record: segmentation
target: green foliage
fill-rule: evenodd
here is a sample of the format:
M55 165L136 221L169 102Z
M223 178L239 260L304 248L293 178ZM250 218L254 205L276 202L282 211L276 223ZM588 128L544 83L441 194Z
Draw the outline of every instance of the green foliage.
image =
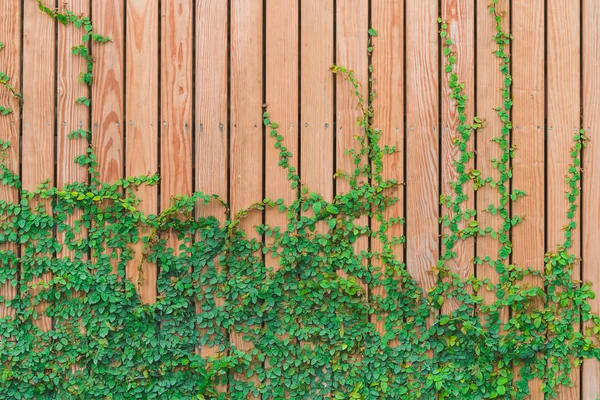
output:
M552 397L559 385L569 384L568 372L585 357L600 357L595 340L600 330L600 319L591 312L587 299L595 297L589 284L572 280L571 271L577 259L570 251L581 174L579 153L586 141L583 129L574 137L573 160L567 176L570 224L565 228L565 242L545 256L545 273L510 265L511 230L522 218L510 215L508 205L527 194L516 188L509 192L512 159L510 109L510 57L505 51L512 37L501 29L502 14L490 7L498 28L494 38L504 79L503 104L496 109L504 128L494 142L502 149L500 159L490 160L500 176L495 180L467 167L474 155L469 140L486 122L466 115L467 97L455 71L456 59L445 21L439 21L451 97L458 110L456 177L452 193L441 195L440 202L447 211L440 221L446 228L443 253L434 270L438 284L426 294L394 254L394 247L403 245L405 237L389 237L390 226L404 223L403 218L388 218L385 211L397 203L394 192L400 183L381 176L386 156L397 149L379 145L381 132L371 125L373 82L369 80L369 97L364 99L354 73L342 66L332 66L333 72L346 77L360 109L358 149L347 151L354 159L354 170L336 172L337 178L349 181L350 190L329 202L303 185L276 123L265 113L263 122L279 153L279 166L285 170L298 198L288 205L281 199L264 199L233 215L222 198L201 193L173 197L171 206L156 216L139 212L138 188L159 183L158 175L124 178L112 184L99 182L95 157L91 148L74 160L88 169L91 179L57 188L44 183L32 191L22 190L20 177L8 169L3 158L9 143L0 142L3 154L0 169L1 183L20 192L19 201L0 201L0 287L14 287L17 296L0 298L2 305L11 312L0 319L0 397L5 398L115 399L130 398L246 398L251 393L267 398L404 399L442 399L527 398L529 379L542 378L544 391ZM479 256L475 261L480 269L491 268L499 275L498 283L472 276L465 281L449 269L458 241L487 235L501 243L498 254ZM158 267L158 298L155 304L143 304L136 292L136 283L126 279L126 268L135 261ZM475 210L466 207L468 185L477 190L487 186L500 194L498 204L491 204L486 211L501 219L500 229L480 225ZM286 216L286 226L258 225L253 236L239 228L247 215L274 207ZM39 2L40 9L62 23L84 28L83 41L96 40L89 18L53 11ZM199 209L214 201L221 205L227 218L222 226L214 217L197 217ZM74 48L73 53L90 61L81 82L92 85L91 59L85 45ZM230 338L233 331L253 345L251 350L238 349ZM354 245L360 237L370 238L371 250L357 252ZM438 312L449 297L460 305L448 315ZM90 140L89 127L69 134L73 140ZM545 287L532 287L522 281L527 275L537 275ZM143 260L135 260L133 247L143 243ZM40 329L41 317L53 318L50 329ZM202 358L199 349L214 348L216 356ZM591 327L579 333L574 331L581 319ZM229 395L217 391L218 384L228 384ZM377 32L368 31L370 53ZM483 292L492 293L496 300L484 303ZM501 320L501 310L512 310L508 321ZM364 215L378 224L362 223Z
M8 75L3 72L0 72L0 86L4 87L11 92L13 96L21 101L22 101L22 96L14 87L9 84L10 78ZM0 115L6 115L11 114L13 110L11 108L0 105Z

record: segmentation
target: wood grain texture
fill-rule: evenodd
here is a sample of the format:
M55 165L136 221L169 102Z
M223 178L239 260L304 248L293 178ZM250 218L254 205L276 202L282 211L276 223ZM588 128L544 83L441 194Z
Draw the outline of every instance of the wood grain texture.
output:
M47 180L50 185L54 185L54 170L55 154L54 138L55 134L56 64L56 39L55 34L56 22L41 12L34 1L25 1L23 7L24 18L23 33L23 49L22 64L24 80L22 84L24 97L22 123L22 179L23 189L30 191L35 189L41 183ZM40 304L36 309L41 317L34 322L41 330L48 331L52 328L52 318L42 315L46 308L45 304ZM50 279L50 273L46 272L42 277L32 279L32 283ZM43 201L47 213L52 211L50 201ZM33 200L29 206L35 207L38 202ZM51 7L54 2L47 2L46 5Z
M161 17L162 21L161 50L161 164L161 187L160 204L161 210L168 208L174 195L192 194L192 72L193 68L192 61L193 48L192 43L192 21L193 15L192 0L175 0L162 3Z
M512 117L514 128L512 135L512 143L516 148L513 164L513 173L512 188L526 191L527 195L512 203L512 214L523 217L523 222L514 227L512 232L513 250L512 263L522 268L530 267L540 271L544 271L544 236L545 232L544 197L544 98L545 94L544 81L544 37L545 33L544 18L544 0L512 0L512 22L514 39L512 43L513 79L513 106ZM542 392L540 379L534 379L529 384L532 400L543 400L544 396ZM522 283L543 288L543 280L529 275L524 277Z
M354 76L361 85L360 93L366 104L368 104L368 55L367 51L369 22L368 17L368 10L369 4L367 0L349 0L337 3L336 16L336 64L354 71ZM363 128L357 126L357 120L362 117L362 113L358 106L358 100L355 94L355 90L344 75L336 74L336 125L335 129L336 141L336 171L340 170L352 175L356 167L354 163L354 156L346 153L350 148L360 153L360 145L355 137L366 135ZM348 193L351 189L348 181L343 179L336 179L336 195ZM367 237L359 237L354 244L354 250L357 255L362 251L367 251L369 243ZM368 217L364 216L353 222L361 226L367 226L369 222ZM358 284L367 295L368 290L366 283L358 278ZM358 185L368 183L368 177L362 176L358 178ZM348 274L340 269L339 274L347 279ZM362 163L369 162L363 158Z
M0 52L0 70L10 77L10 84L19 90L21 83L20 75L21 71L20 55L21 51L21 42L20 38L21 28L21 6L19 2L1 2L0 7L0 40L5 46ZM19 172L20 123L21 103L6 88L0 88L0 105L14 110L10 115L0 117L0 140L7 141L12 144L4 153L4 158L6 165L11 171ZM19 194L17 189L0 184L0 201L17 203L19 199ZM16 282L14 287L11 281L0 285L0 295L5 301L12 300L16 294ZM0 319L10 316L14 317L15 313L13 307L6 307L4 303L0 303ZM14 244L1 244L0 251L11 251L17 254L18 246ZM11 268L16 271L19 265L12 265ZM9 267L2 264L2 268Z
M299 39L298 35L299 13L298 0L275 0L267 3L266 16L266 100L270 120L279 124L278 133L284 137L284 146L293 154L289 164L298 169L298 133L299 87L298 83L299 67ZM297 190L290 187L290 182L287 178L287 171L279 166L279 150L274 147L275 139L270 137L270 129L267 128L266 136L265 173L265 196L272 199L284 198L284 204L288 205L297 198ZM267 209L265 217L267 224L273 227L278 226L285 230L287 219L285 215L276 209ZM279 263L268 253L266 256L267 266L279 269Z
M263 66L262 62L263 46L263 2L259 0L232 0L230 13L231 21L230 77L231 91L230 107L231 141L230 145L231 163L230 200L232 212L235 213L262 199L263 182L262 175L263 167L262 106ZM262 223L262 213L251 210L240 224L241 229L245 231L249 239L261 240L255 228ZM235 348L246 351L252 349L253 344L242 339L243 334L232 329L229 339ZM247 380L246 374L235 375L235 380ZM259 378L254 374L249 380L257 384Z
M395 153L385 156L382 174L383 179L396 179L399 183L404 181L404 123L403 119L404 105L404 0L372 0L371 5L371 24L377 31L377 36L374 40L374 49L372 57L373 72L372 76L375 95L372 105L374 109L373 128L381 130L380 147L387 146L398 148ZM404 217L404 186L400 186L398 190L393 193L399 200L395 205L385 210L384 215L385 219ZM394 224L388 228L387 235L388 239L404 234L404 225ZM380 334L384 334L385 316L378 317L374 314L371 320ZM381 286L376 286L370 290L371 296L386 296L385 289ZM394 247L394 254L398 260L403 260L403 248L400 244ZM382 244L377 240L373 240L371 246L373 251L382 251ZM372 223L374 231L379 229L379 222L373 217ZM375 260L374 267L381 267L380 263ZM392 346L398 344L393 341Z
M425 293L435 285L436 277L431 269L436 266L439 255L439 189L439 86L438 63L440 52L438 46L438 29L437 25L438 7L437 2L411 0L406 2L406 122L407 126L406 151L406 199L408 212L406 219L407 267L414 279L418 281Z
M92 12L95 31L111 38L111 42L105 44L93 43L92 48L92 53L96 62L94 69L94 84L92 94L92 142L97 151L98 169L101 181L111 183L123 177L124 134L125 130L124 124L124 45L123 0L103 0L93 2Z
M74 162L75 157L86 153L88 142L84 139L69 139L68 134L79 129L88 130L89 120L89 109L83 105L76 105L76 99L90 96L90 88L85 84L79 82L78 77L86 68L85 60L78 56L73 55L71 49L82 44L81 38L84 34L82 29L77 29L74 25L70 24L66 26L60 25L58 30L57 55L57 125L58 129L57 136L57 170L56 177L58 188L72 182L85 182L87 178L87 168ZM89 2L85 0L71 0L67 3L61 4L59 9L62 13L68 10L77 15L89 15ZM75 218L82 213L76 211Z
M570 152L574 144L573 136L580 128L580 3L568 0L547 1L547 77L547 150L546 168L547 178L546 198L547 202L547 230L546 235L548 251L556 251L557 246L564 243L565 239L563 227L568 224L567 211L569 204L565 194L568 189L565 179L571 164ZM575 367L570 375L575 386L561 388L557 397L564 400L579 399L580 369ZM580 256L580 209L578 208L574 219L578 226L573 232L573 245L570 250L573 255ZM577 262L573 267L573 279L580 280L580 266ZM579 323L574 328L579 330Z
M476 168L484 178L491 177L496 181L501 176L490 160L495 158L500 159L502 151L499 145L491 140L496 137L500 137L503 124L494 108L503 106L502 91L504 77L499 68L499 60L493 52L497 50L497 45L492 38L496 33L496 23L487 6L478 6L477 11L477 30L476 34L477 52L477 85L476 89L477 103L476 115L485 121L485 126L477 131L476 138ZM499 206L500 196L497 189L487 185L476 191L477 219L481 228L491 227L495 232L502 227L503 219L498 215L493 215L485 211L489 205ZM499 241L488 235L477 238L476 253L478 257L483 258L489 256L494 260L499 258L498 252L501 246ZM498 284L499 276L493 267L485 262L477 266L476 273L479 279L489 279L491 284ZM504 31L508 31L509 25L509 0L500 0L496 8L500 12L506 12L502 22ZM490 304L496 300L496 294L484 288L479 291L485 304ZM503 308L500 312L501 320L505 321L508 317L508 310Z
M330 202L333 198L333 137L335 129L333 125L333 78L330 68L334 60L334 4L333 0L303 0L301 4L301 98L301 176L302 184L307 187L309 191L319 193L326 200Z
M159 5L158 0L127 0L127 7L126 80L126 95L127 125L126 148L134 150L126 153L126 176L137 176L156 173L158 169L158 96L159 82L158 75ZM127 267L126 276L135 284L143 302L148 304L156 302L156 286L157 272L155 264L142 263L142 243L134 245L135 257ZM141 186L136 193L141 200L140 210L148 214L158 212L158 190L156 186ZM153 32L154 38L148 38L148 32Z
M600 247L597 242L600 236L600 80L598 73L600 66L600 3L593 0L583 0L582 5L582 16L583 42L581 43L583 55L582 75L583 95L583 126L590 140L587 147L583 153L583 168L584 172L582 194L582 252L583 282L592 282L592 290L598 293L600 285ZM600 362L595 359L588 359L584 361L581 381L582 389L582 400L594 400L600 397ZM600 300L598 296L594 299L588 299L592 312L598 314L600 310Z
M474 66L475 50L474 32L475 16L475 9L471 0L442 0L442 19L448 23L448 37L453 41L452 52L457 54L457 62L455 70L459 80L465 85L463 91L468 98L465 111L467 122L472 120L474 114L475 70ZM454 143L455 138L460 136L457 130L460 123L456 100L450 100L449 74L442 72L442 134L441 151L442 173L442 194L455 195L451 182L457 182L460 175L456 172L455 163L461 158L461 151ZM474 238L457 241L453 249L457 256L447 263L450 271L460 276L464 281L474 274ZM461 209L473 209L475 194L471 184L465 184L463 193L469 197ZM448 314L457 309L460 305L456 299L446 299L442 309L442 313ZM474 133L467 145L469 150L474 150ZM466 170L471 170L474 166L474 161L470 160L466 165ZM451 229L444 227L443 234L449 234ZM447 209L443 208L442 213L449 213ZM465 227L465 222L460 224L461 229ZM441 64L446 65L445 56Z
M196 190L209 194L216 194L226 201L228 197L228 123L227 119L228 97L228 13L227 3L219 0L197 2L196 14L196 104L196 149ZM206 206L202 205L198 210L198 217L214 216L222 224L226 221L225 208L215 201ZM204 358L221 354L218 347L201 346L198 351ZM216 387L219 392L226 392L227 384L221 384ZM224 301L220 298L215 298L216 306L222 306ZM199 303L197 307L198 313L203 309ZM215 260L216 268L219 268L218 261Z

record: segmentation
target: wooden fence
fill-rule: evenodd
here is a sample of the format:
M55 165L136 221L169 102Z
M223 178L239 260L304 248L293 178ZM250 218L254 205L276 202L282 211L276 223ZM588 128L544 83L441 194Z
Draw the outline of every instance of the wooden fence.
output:
M457 124L457 111L448 98L448 81L444 72L436 17L446 18L459 57L458 72L469 97L467 115L478 115L489 122L475 137L476 166L485 176L498 173L487 160L499 156L499 148L489 140L498 134L501 125L493 108L501 104L502 77L493 50L494 21L488 16L487 0L68 0L69 10L91 15L97 32L112 37L111 44L91 46L96 63L91 110L73 106L76 98L88 95L88 89L76 79L83 65L70 52L81 36L73 27L62 28L38 10L34 0L0 0L0 39L6 46L0 53L0 66L26 98L22 107L3 90L0 94L0 104L10 104L17 112L0 119L0 139L22 144L9 150L9 166L21 172L25 189L32 189L46 178L56 184L85 179L85 171L71 162L82 150L80 141L68 141L67 134L90 121L103 180L158 171L163 176L159 186L142 189L144 211L156 212L167 205L171 195L199 190L227 197L235 211L265 197L293 198L283 171L277 167L278 154L266 137L262 124L263 103L278 123L305 185L329 198L348 187L332 178L335 170L353 165L343 150L353 145L358 111L345 81L329 72L334 62L355 70L356 77L366 84L371 60L375 89L375 125L384 132L383 141L402 150L387 161L385 173L406 183L395 212L406 217L406 246L402 255L411 273L427 288L435 284L429 271L440 255L439 197L454 174L452 162L459 152L451 143ZM544 252L562 241L566 216L565 179L574 132L582 125L592 140L583 155L584 175L574 247L583 260L573 274L600 287L600 146L596 139L600 126L600 6L599 0L503 0L500 7L507 11L506 26L516 37L511 45L514 101L512 142L517 148L512 185L529 193L512 207L512 212L527 217L513 232L513 263L542 270ZM600 363L588 360L574 373L575 387L562 389L560 399L595 399L600 397ZM472 261L475 254L493 254L498 242L482 238L461 243L453 269L466 277L471 274L497 279L491 269L477 271ZM480 210L496 200L497 192L484 189L470 195L470 204ZM148 267L140 295L150 303L156 298L155 271ZM378 30L372 61L367 53L367 30L371 26ZM276 224L281 217L277 212L266 211L266 222ZM14 199L15 194L1 186L0 199ZM498 223L483 212L478 214L482 224ZM244 222L250 226L262 221L258 213ZM600 311L600 297L591 301L594 312ZM47 6L62 6L63 0L47 0ZM127 272L135 280L137 269ZM532 398L541 399L539 388Z

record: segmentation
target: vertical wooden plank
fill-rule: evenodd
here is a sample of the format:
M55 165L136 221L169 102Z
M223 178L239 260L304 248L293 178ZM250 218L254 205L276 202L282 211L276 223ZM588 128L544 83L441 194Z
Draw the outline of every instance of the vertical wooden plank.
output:
M336 63L354 71L354 76L361 85L360 93L366 103L368 100L368 55L367 51L369 22L368 0L347 0L337 3L336 16ZM354 163L354 156L345 152L350 149L355 149L358 154L360 150L360 145L355 137L365 135L363 128L357 126L357 120L362 117L362 113L358 106L358 101L354 93L354 89L344 76L339 73L336 77L336 170L340 170L352 175L356 167ZM351 189L349 182L343 179L336 179L336 194L348 193ZM368 247L368 237L359 237L354 245L355 252L366 251ZM364 216L353 222L364 227L368 224L368 218ZM362 176L358 179L358 184L364 183L369 178ZM359 280L359 284L366 293L367 288L365 283ZM340 275L347 277L347 272L339 271ZM368 161L362 159L363 163Z
M495 108L503 106L502 91L504 77L499 68L499 60L494 53L498 48L493 38L496 33L496 22L486 5L477 5L477 30L476 34L477 52L477 85L476 89L477 103L476 113L485 123L484 128L478 130L476 138L477 147L476 167L484 178L491 177L496 181L500 178L500 174L490 161L495 158L500 160L502 151L499 145L491 140L501 136L502 122L498 116ZM503 219L499 216L484 211L492 204L497 208L501 197L497 189L487 185L478 189L476 195L477 217L481 230L490 227L496 231L502 227ZM480 259L489 256L494 260L500 259L498 253L501 247L499 241L488 235L483 237L478 237L476 253ZM484 262L478 266L476 271L478 278L489 279L492 284L498 284L499 276L493 267ZM496 8L500 12L507 12L502 21L504 30L508 32L509 18L509 0L500 0ZM492 304L496 299L495 293L482 288L481 295L485 304ZM503 308L500 312L501 320L506 320L508 316L508 310Z
M272 0L266 3L266 61L265 70L266 102L270 120L279 124L278 133L284 137L284 146L293 155L289 164L298 170L299 94L299 0ZM280 149L274 147L275 139L270 137L270 129L267 127L265 150L265 197L272 199L283 198L284 204L289 205L296 199L298 191L290 186L291 182L287 178L288 172L278 165ZM275 209L266 209L265 214L266 224L272 227L279 227L283 232L286 228L287 220L286 215ZM271 252L264 255L267 267L271 267L276 271L280 269L279 260L274 259ZM269 368L271 359L265 359L265 368ZM266 244L272 246L272 239L267 237Z
M69 139L68 135L72 132L81 129L88 130L89 118L89 108L75 103L77 99L83 97L89 97L90 91L87 85L79 82L78 78L80 73L86 69L85 61L80 57L73 55L71 49L82 44L83 31L70 24L66 26L60 25L58 31L57 76L57 124L58 128L57 137L57 170L56 174L57 186L61 187L72 182L85 182L87 178L87 168L74 162L75 157L85 153L89 143L84 139ZM70 11L77 15L84 14L89 15L89 2L85 0L71 0L68 4L64 3L60 5L60 12ZM72 218L66 219L70 225L82 214L76 210ZM62 255L66 255L71 253L65 248ZM64 238L64 234L58 234Z
M404 178L404 81L404 0L371 0L371 26L377 30L377 36L374 40L374 49L372 58L374 90L376 94L372 104L374 109L373 128L381 130L380 146L397 147L397 152L384 156L382 176L385 179L395 179L401 183ZM392 194L400 199L393 207L389 207L384 213L384 219L403 217L404 186L400 186L398 190ZM387 234L389 239L394 236L400 236L404 234L404 225L394 224L388 228ZM373 315L372 321L380 334L384 334L385 320ZM383 286L376 286L371 291L372 296L386 296ZM403 260L403 246L394 246L394 253L398 260ZM375 239L372 243L372 251L377 252L382 250L381 243ZM379 229L379 222L374 218L372 222L374 231Z
M193 48L192 33L192 21L193 15L192 0L162 1L161 64L161 185L161 210L169 207L173 195L192 194L192 89L192 54Z
M196 95L196 167L196 190L209 194L216 194L226 201L228 194L228 80L228 3L220 0L198 1L196 13ZM198 207L198 217L214 216L222 225L226 219L224 207L216 202ZM199 349L202 356L206 358L219 355L219 347L204 346ZM220 298L215 298L216 306L222 306L224 301ZM216 389L220 392L226 391L226 385L219 385ZM198 313L203 311L200 303L197 308Z
M124 72L124 29L123 0L102 0L93 2L92 9L93 20L95 31L111 38L111 42L106 44L93 43L92 53L96 62L94 69L94 85L92 93L92 142L97 152L98 168L101 182L114 182L123 177L124 128L123 124L124 114Z
M262 199L263 180L262 175L263 166L262 129L262 102L263 68L262 61L263 45L263 2L259 0L231 0L231 74L230 78L231 90L231 141L230 145L231 165L230 199L232 212L235 213ZM240 225L250 239L261 240L254 227L262 223L262 214L254 210L246 216ZM238 349L245 351L252 349L252 343L243 340L243 334L234 330L230 336L231 343ZM255 383L259 382L256 374L249 379ZM236 380L246 380L245 375L235 376Z
M583 0L582 7L582 28L583 74L582 78L583 102L583 125L587 135L591 137L583 156L583 168L584 172L582 196L583 211L582 222L582 240L583 278L584 282L592 282L592 289L597 293L600 286L600 248L597 243L600 233L600 142L600 79L598 75L600 68L600 15L600 2L593 0ZM586 359L583 365L582 382L583 400L594 400L600 397L600 362L596 359ZM591 307L591 312L598 314L600 310L600 299L597 295L596 298L588 300Z
M159 5L158 0L127 0L126 84L126 105L128 124L126 143L126 148L135 150L126 153L126 176L134 176L152 174L158 171L158 128L157 124L158 108L158 75ZM127 277L135 284L143 302L153 304L156 300L156 282L157 276L156 265L149 263L139 264L142 260L142 243L135 245L135 257L127 266ZM156 186L143 186L138 189L137 196L141 199L140 210L147 214L156 213L158 206L158 191ZM148 37L149 32L154 32L154 37Z
M41 12L34 1L26 1L23 6L24 11L23 44L23 76L28 78L23 80L23 97L28 100L23 103L22 156L22 177L23 189L30 191L34 190L42 181L48 180L50 185L54 185L54 172L55 150L54 142L55 126L55 94L56 88L55 73L56 69L55 58L56 41L55 34L56 23L53 19ZM43 315L46 306L42 304L36 308L41 317L34 322L41 330L48 331L52 328L52 319ZM45 273L40 279L36 278L31 283L50 280L50 273ZM49 200L43 202L47 212L51 212L51 205ZM45 4L50 7L58 5L52 1ZM30 204L35 207L36 202Z
M82 44L83 29L77 29L72 23L66 26L59 25L57 47L57 99L56 182L57 187L61 188L65 185L74 182L86 182L88 175L87 167L79 165L74 161L76 157L86 153L88 146L88 140L81 138L68 138L69 134L80 129L89 131L89 108L75 103L78 98L90 98L90 89L87 84L79 82L79 74L87 69L86 62L80 57L72 54L72 48ZM77 15L89 15L89 2L85 0L71 0L70 2L61 4L59 10L64 13L68 10ZM72 228L82 215L81 209L74 209L72 215L66 215L65 224ZM58 258L73 258L76 252L70 250L64 245L61 251L57 254ZM59 243L65 244L66 233L58 231L56 233ZM79 239L87 236L87 231L84 227L81 232L75 234L75 238ZM72 365L72 371L76 370L78 366ZM79 292L75 292L73 296L80 296Z
M406 5L406 98L411 100L406 102L406 121L407 125L406 152L406 188L407 192L406 199L408 213L406 217L407 267L413 278L417 280L426 293L435 285L436 277L431 270L436 264L439 254L439 226L438 222L439 212L439 92L438 60L439 56L437 19L438 15L438 5L436 1L409 0Z
M596 242L600 234L600 208L598 199L600 199L600 144L598 144L600 127L600 80L597 73L600 68L600 50L598 46L600 39L600 3L592 0L583 0L582 7L582 27L583 75L582 79L583 91L583 126L587 134L591 139L584 153L583 162L583 167L585 174L583 181L583 210L582 226L583 254L583 282L592 282L592 288L597 292L600 285L600 249ZM600 397L600 362L595 359L586 359L583 365L582 383L584 400L592 400ZM592 313L600 313L600 300L597 295L596 299L589 300Z
M333 200L333 136L334 132L333 121L333 76L329 70L333 63L334 39L334 4L333 0L303 0L301 4L301 115L301 177L303 185L307 187L309 191L319 193L328 201Z
M568 188L565 177L572 162L570 154L574 145L573 136L580 128L580 3L567 0L558 0L547 2L547 101L547 122L548 126L547 143L547 161L546 165L547 177L547 240L548 250L554 251L558 245L563 244L565 240L563 227L568 224L567 212L569 204L565 194ZM579 399L580 372L578 368L574 368L571 374L575 386L561 388L557 396L562 399ZM574 219L579 226L573 232L573 244L570 253L580 256L580 209L578 208ZM573 269L573 279L580 280L580 267L577 262ZM574 328L579 330L579 324Z
M453 42L452 52L457 53L457 62L455 71L458 76L459 81L465 84L463 91L467 97L465 113L467 117L467 123L474 115L474 94L475 90L474 79L474 58L475 48L474 35L475 9L472 0L442 0L442 19L448 23L448 36ZM442 180L442 194L455 195L451 182L457 182L460 174L456 170L454 163L461 158L461 150L453 142L460 134L457 129L460 123L456 100L450 100L449 73L442 72L442 140L441 144ZM457 256L447 263L451 272L455 273L465 280L474 274L474 238L469 238L465 240L460 240L452 247ZM464 187L464 194L468 197L461 209L473 209L475 194L471 185L467 183ZM448 314L460 306L456 299L452 298L445 301L441 312ZM473 136L467 145L469 150L475 149ZM473 169L474 163L472 159L466 165L467 170ZM449 234L451 229L443 227L443 233ZM446 208L441 213L449 212ZM442 64L447 63L444 57Z
M284 145L293 155L289 164L298 168L298 96L299 92L298 83L299 65L298 60L299 52L298 25L299 21L298 0L274 0L267 3L266 19L266 102L268 106L269 118L279 124L278 133L284 137ZM272 199L283 198L285 204L289 204L296 199L297 190L291 188L287 176L287 171L278 166L279 158L279 149L273 148L274 140L267 131L267 138L265 160L265 196ZM287 220L285 214L275 209L268 209L265 216L267 225L278 226L285 230ZM267 260L273 267L277 268L277 264L268 253Z
M545 218L543 205L545 192L544 171L544 56L545 49L544 44L544 0L512 0L512 20L514 40L512 44L513 76L513 101L512 118L514 127L512 141L516 149L513 165L513 175L512 188L526 191L527 195L512 203L512 214L523 217L523 222L513 228L513 254L512 263L522 268L530 267L538 271L544 271L544 230ZM543 400L544 396L541 387L541 381L537 379L530 382L529 386L532 400L536 399ZM529 275L523 278L523 283L535 287L543 287L543 280Z
M10 84L19 91L21 67L20 61L21 49L21 3L14 2L3 2L0 6L0 40L5 46L0 52L0 70L10 77ZM11 147L5 151L5 164L11 171L19 172L20 121L21 104L6 88L0 88L0 105L12 109L12 113L5 116L0 116L0 140L11 142ZM0 200L15 203L19 202L19 194L17 188L11 188L5 185L0 185ZM0 295L5 301L12 300L16 294L16 288L10 280L0 286ZM6 307L4 303L0 303L0 319L10 316L15 317L14 308ZM0 251L11 251L16 253L18 248L15 244L5 244L0 246ZM10 267L15 269L14 265Z

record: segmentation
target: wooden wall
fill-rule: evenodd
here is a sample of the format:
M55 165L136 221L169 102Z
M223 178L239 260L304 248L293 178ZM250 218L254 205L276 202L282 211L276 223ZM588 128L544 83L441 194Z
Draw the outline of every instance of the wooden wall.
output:
M67 0L70 10L91 15L97 31L112 38L112 43L91 46L96 62L91 114L73 106L75 98L89 94L76 78L82 66L69 50L80 35L60 26L37 10L34 0L0 0L0 39L7 47L0 52L0 70L9 74L26 99L22 107L4 90L0 91L0 104L11 104L16 112L0 119L0 137L22 145L9 151L9 166L22 172L24 188L31 189L44 179L60 184L86 175L70 161L83 150L65 135L91 119L93 143L97 149L101 178L110 181L129 175L161 171L161 185L141 190L144 210L154 213L167 206L171 195L201 190L228 198L235 211L265 197L294 198L283 173L277 166L277 154L262 127L263 104L267 105L272 120L278 122L305 185L329 199L349 188L333 179L334 170L352 165L344 150L354 144L357 110L344 80L331 74L329 67L335 62L354 70L357 78L366 85L368 77L367 30L371 25L378 30L372 59L376 115L373 123L382 130L385 143L400 148L387 162L384 173L406 183L399 193L400 201L389 215L405 216L406 249L398 255L425 289L435 284L430 270L440 255L439 195L450 189L446 182L454 177L453 161L459 153L452 143L457 124L456 106L449 100L436 18L440 15L450 24L448 30L458 53L458 72L469 99L467 113L488 120L473 142L478 154L472 165L488 175L497 173L488 160L499 155L499 147L489 139L498 135L501 125L493 108L500 105L502 78L493 50L494 23L488 13L486 0ZM512 185L529 193L512 206L512 212L527 217L513 232L513 263L542 270L544 253L561 242L566 218L565 179L573 134L582 125L592 140L583 155L584 175L574 250L583 260L573 274L600 287L600 133L600 3L596 0L501 0L499 8L506 10L505 27L516 36L511 45L514 101L512 142L517 148ZM465 277L474 274L497 281L494 271L473 266L473 255L496 253L498 242L484 238L462 242L451 268ZM573 374L577 386L563 389L561 399L594 399L600 397L600 363L590 360ZM156 269L146 264L141 295L146 303L156 299ZM481 211L499 195L487 188L470 194L469 205ZM269 224L284 223L277 212L265 213ZM494 225L500 220L480 212L480 223ZM15 199L16 193L1 187L0 199ZM541 399L538 382L532 382L533 398ZM254 214L244 224L260 223L260 214ZM600 311L600 297L590 301L595 312ZM63 0L47 0L47 5L63 7ZM12 287L0 288L1 295L10 298ZM135 268L127 274L136 281L138 272Z

